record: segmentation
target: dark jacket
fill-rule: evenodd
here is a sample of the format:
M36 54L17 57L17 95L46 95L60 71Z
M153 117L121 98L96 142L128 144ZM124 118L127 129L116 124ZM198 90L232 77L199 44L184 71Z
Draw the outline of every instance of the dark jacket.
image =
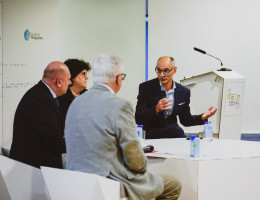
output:
M17 160L36 167L45 166L60 168L62 168L62 163L61 154L66 152L64 136L64 123L62 122L57 103L56 102L49 90L41 80L39 83L34 86L25 93L19 104L15 113L13 128L13 139L10 154L10 158Z
M137 99L138 99L136 109L135 117L136 123L144 125L144 130L148 131L151 130L166 127L170 124L177 124L177 116L178 116L181 124L185 126L201 125L205 122L201 119L201 115L191 115L190 110L190 90L187 88L175 82L176 86L174 93L174 105L172 114L166 119L164 118L164 114L165 113L161 112L157 114L155 108L159 100L163 97L161 91L160 83L158 77L149 81L139 84L139 93Z
M59 107L62 118L64 121L65 123L66 115L70 105L75 98L75 97L72 93L69 87L65 95L63 95L59 97L58 98L59 103ZM80 95L84 93L84 92L88 90L86 89L85 89L80 92Z

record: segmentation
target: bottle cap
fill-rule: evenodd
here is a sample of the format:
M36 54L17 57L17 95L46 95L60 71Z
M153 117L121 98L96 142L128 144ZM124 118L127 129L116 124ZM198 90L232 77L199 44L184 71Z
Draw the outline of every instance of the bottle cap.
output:
M197 137L193 135L192 135L191 138L191 140L193 140Z
M143 125L137 125L137 127L143 127Z

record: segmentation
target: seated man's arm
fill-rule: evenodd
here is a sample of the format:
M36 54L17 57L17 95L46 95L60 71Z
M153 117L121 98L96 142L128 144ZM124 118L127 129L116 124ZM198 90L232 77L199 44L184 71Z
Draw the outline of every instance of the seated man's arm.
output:
M155 120L158 118L158 113L156 113L156 106L158 102L153 102L153 97L150 97L149 92L144 86L145 85L140 84L139 89L139 93L137 98L137 102L135 115L136 123L139 124L144 124L147 122Z
M39 100L35 102L35 106L27 108L32 110L29 114L30 121L33 128L35 131L35 136L36 134L39 139L46 147L45 151L47 152L49 151L51 156L52 153L64 153L66 152L65 141L63 137L63 127L61 127L61 121L58 121L57 116L57 114L54 109L46 99L39 99Z
M204 120L201 119L202 114L198 115L192 115L190 111L190 90L187 90L187 94L184 95L187 96L186 99L185 103L180 106L182 107L179 113L179 115L180 123L185 126L189 126L200 125L204 124Z
M119 112L120 112L117 119L116 128L117 135L122 152L123 159L128 168L132 171L134 171L138 173L142 173L146 172L147 160L145 156L140 143L137 137L136 128L136 124L134 118L134 112L132 107L130 103L126 102L124 106L122 106Z

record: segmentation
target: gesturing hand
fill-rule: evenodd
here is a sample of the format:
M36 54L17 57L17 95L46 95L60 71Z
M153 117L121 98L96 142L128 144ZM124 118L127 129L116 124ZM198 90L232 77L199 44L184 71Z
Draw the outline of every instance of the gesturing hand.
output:
M202 116L201 115L202 120L205 120L212 116L216 113L217 109L216 107L213 111L213 108L215 107L211 106L208 110L204 112Z
M156 106L156 111L157 113L165 110L170 110L172 105L172 100L169 100L165 98L164 98L160 100Z

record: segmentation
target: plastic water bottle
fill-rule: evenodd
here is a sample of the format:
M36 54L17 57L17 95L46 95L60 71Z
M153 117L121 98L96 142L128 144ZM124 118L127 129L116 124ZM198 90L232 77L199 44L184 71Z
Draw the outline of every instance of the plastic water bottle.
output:
M198 157L200 154L200 140L199 138L195 136L191 136L190 143L190 157Z
M137 130L137 136L140 141L143 139L143 125L137 125L136 132Z
M213 140L213 134L211 122L205 122L204 126L203 137L203 138L201 146L201 154L202 156L206 156L210 155L210 148L211 150L210 146L211 146L210 144Z
M213 134L211 122L205 122L204 127L203 136L203 140L204 138L206 142L211 142L213 139Z
M140 142L142 147L148 146L147 145L145 142L145 131L143 129L143 125L137 125L137 129L136 127L137 132L137 136Z

